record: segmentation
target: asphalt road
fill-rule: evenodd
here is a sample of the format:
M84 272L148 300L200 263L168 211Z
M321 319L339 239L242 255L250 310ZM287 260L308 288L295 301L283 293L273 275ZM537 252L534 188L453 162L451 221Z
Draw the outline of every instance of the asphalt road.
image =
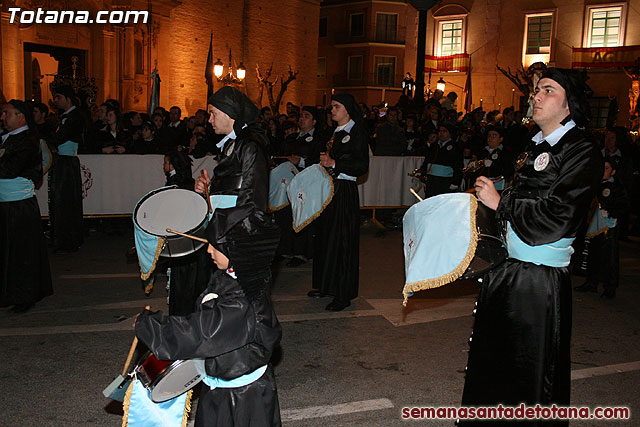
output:
M364 225L361 238L360 295L345 312L331 313L324 310L328 299L312 300L305 296L311 285L311 263L296 268L274 265L274 307L283 327L282 347L274 363L284 426L395 426L415 423L402 419L402 407L459 406L477 286L475 282L458 282L435 290L420 292L410 300L409 309L402 310L403 263L400 231L380 231L372 225ZM121 235L109 236L93 230L78 254L50 256L55 293L20 316L3 309L0 313L0 426L120 426L122 407L103 397L102 391L120 372L133 336L130 319L148 303L157 309L167 308L164 281L160 277L152 294L146 298L137 275L137 264L126 264L125 251L134 244L125 220ZM597 294L574 294L574 315L572 349L572 403L577 406L625 406L631 409L632 417L640 410L640 317L638 313L640 268L639 242L621 242L621 283L616 300L601 300ZM574 426L611 425L640 425L635 419L626 422L574 421ZM453 421L419 421L420 424L451 426ZM582 283L582 278L574 277L574 284Z

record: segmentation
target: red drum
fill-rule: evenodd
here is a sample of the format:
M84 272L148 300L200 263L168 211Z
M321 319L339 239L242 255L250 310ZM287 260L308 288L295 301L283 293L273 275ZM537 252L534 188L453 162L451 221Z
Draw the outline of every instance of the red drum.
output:
M162 361L156 358L152 353L148 352L143 358L141 363L135 369L136 377L151 394L151 399L157 403L163 402L174 398L188 391L200 382L205 374L204 363L203 359L195 359L172 361Z

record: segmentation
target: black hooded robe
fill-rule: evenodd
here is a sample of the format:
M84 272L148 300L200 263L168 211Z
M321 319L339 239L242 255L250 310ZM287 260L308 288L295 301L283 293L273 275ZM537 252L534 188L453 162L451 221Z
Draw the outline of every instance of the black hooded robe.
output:
M334 181L334 194L332 200L316 221L316 232L313 267L313 288L320 290L321 294L332 295L337 303L345 305L358 296L359 278L359 255L360 217L358 187L355 181L344 179L337 179L340 173L356 177L366 174L369 166L368 139L364 126L356 122L349 132L342 130L334 133L332 147L328 155L335 160L335 168L327 168Z
M230 380L252 372L258 368L268 364L272 354L281 337L281 329L266 292L249 300L238 281L222 270L218 270L212 276L209 285L198 300L196 312L186 316L167 316L159 312L144 311L136 321L136 334L160 360L175 360L195 358L205 358L205 368L208 375L226 380ZM281 426L278 397L273 369L269 364L265 373L253 383L237 388L212 388L202 383L195 424L199 427L268 426ZM210 292L219 296L203 304L202 298Z
M27 199L8 202L0 202L0 306L19 305L28 306L53 293L52 282L45 238L43 233L40 212L36 197L34 196ZM10 179L20 177L29 179L36 184L42 180L42 160L39 142L28 130L9 136L1 147L5 151L0 157L0 179Z
M568 267L551 267L509 258L505 263L488 273L483 279L478 299L473 333L469 341L470 350L462 401L463 406L494 406L501 403L508 406L526 405L568 405L570 394L570 345L572 310L570 275ZM584 220L589 206L602 175L602 159L595 145L575 126L552 147L546 141L530 148L526 164L519 170L516 184L503 192L497 212L498 219L510 222L513 229L520 239L529 245L534 246L555 242L562 238L573 237ZM546 153L550 155L547 167L537 172L533 166L540 153ZM534 425L548 425L544 422L536 421ZM569 422L559 422L551 425L565 425ZM523 421L510 421L519 426Z
M82 177L79 160L77 156L64 155L56 154L49 172L49 212L51 223L53 244L57 249L70 250L76 250L84 243L83 228L82 185ZM68 141L76 142L82 151L86 124L82 112L77 108L61 115L61 123L57 131L49 141L51 145L58 147Z

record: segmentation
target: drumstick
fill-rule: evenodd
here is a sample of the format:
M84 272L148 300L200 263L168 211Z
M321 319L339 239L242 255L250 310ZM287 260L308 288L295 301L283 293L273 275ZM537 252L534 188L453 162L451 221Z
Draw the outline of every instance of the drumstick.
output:
M172 230L168 228L165 230L170 233L176 234L181 236L204 243L208 243L208 241L206 239L186 234Z
M208 182L205 186L205 191L206 199L208 207L208 212L211 213L213 212L210 199L209 187ZM201 177L205 178L204 177L204 170L205 169L201 170Z
M425 200L412 188L410 188L410 192L420 201L421 201Z
M138 339L135 335L132 343L126 360L124 366L122 373L123 378L125 376L127 372L132 359L136 348L138 343ZM146 307L145 305L145 310L150 310L150 306L148 304ZM137 315L136 318L137 320Z

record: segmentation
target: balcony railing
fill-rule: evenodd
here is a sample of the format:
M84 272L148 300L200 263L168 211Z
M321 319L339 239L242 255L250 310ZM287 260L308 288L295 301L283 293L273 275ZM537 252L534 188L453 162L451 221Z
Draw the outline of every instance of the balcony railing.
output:
M345 75L337 75L333 76L333 87L340 87L367 86L372 87L401 87L401 82L404 77L405 76L397 74L393 76L383 75L377 75L374 73L365 73L359 78L349 78Z
M354 35L348 30L334 33L334 45L357 43L372 43L395 44L405 45L406 27L396 27L395 29L383 28L379 29L374 26L370 26L364 28L361 34Z

